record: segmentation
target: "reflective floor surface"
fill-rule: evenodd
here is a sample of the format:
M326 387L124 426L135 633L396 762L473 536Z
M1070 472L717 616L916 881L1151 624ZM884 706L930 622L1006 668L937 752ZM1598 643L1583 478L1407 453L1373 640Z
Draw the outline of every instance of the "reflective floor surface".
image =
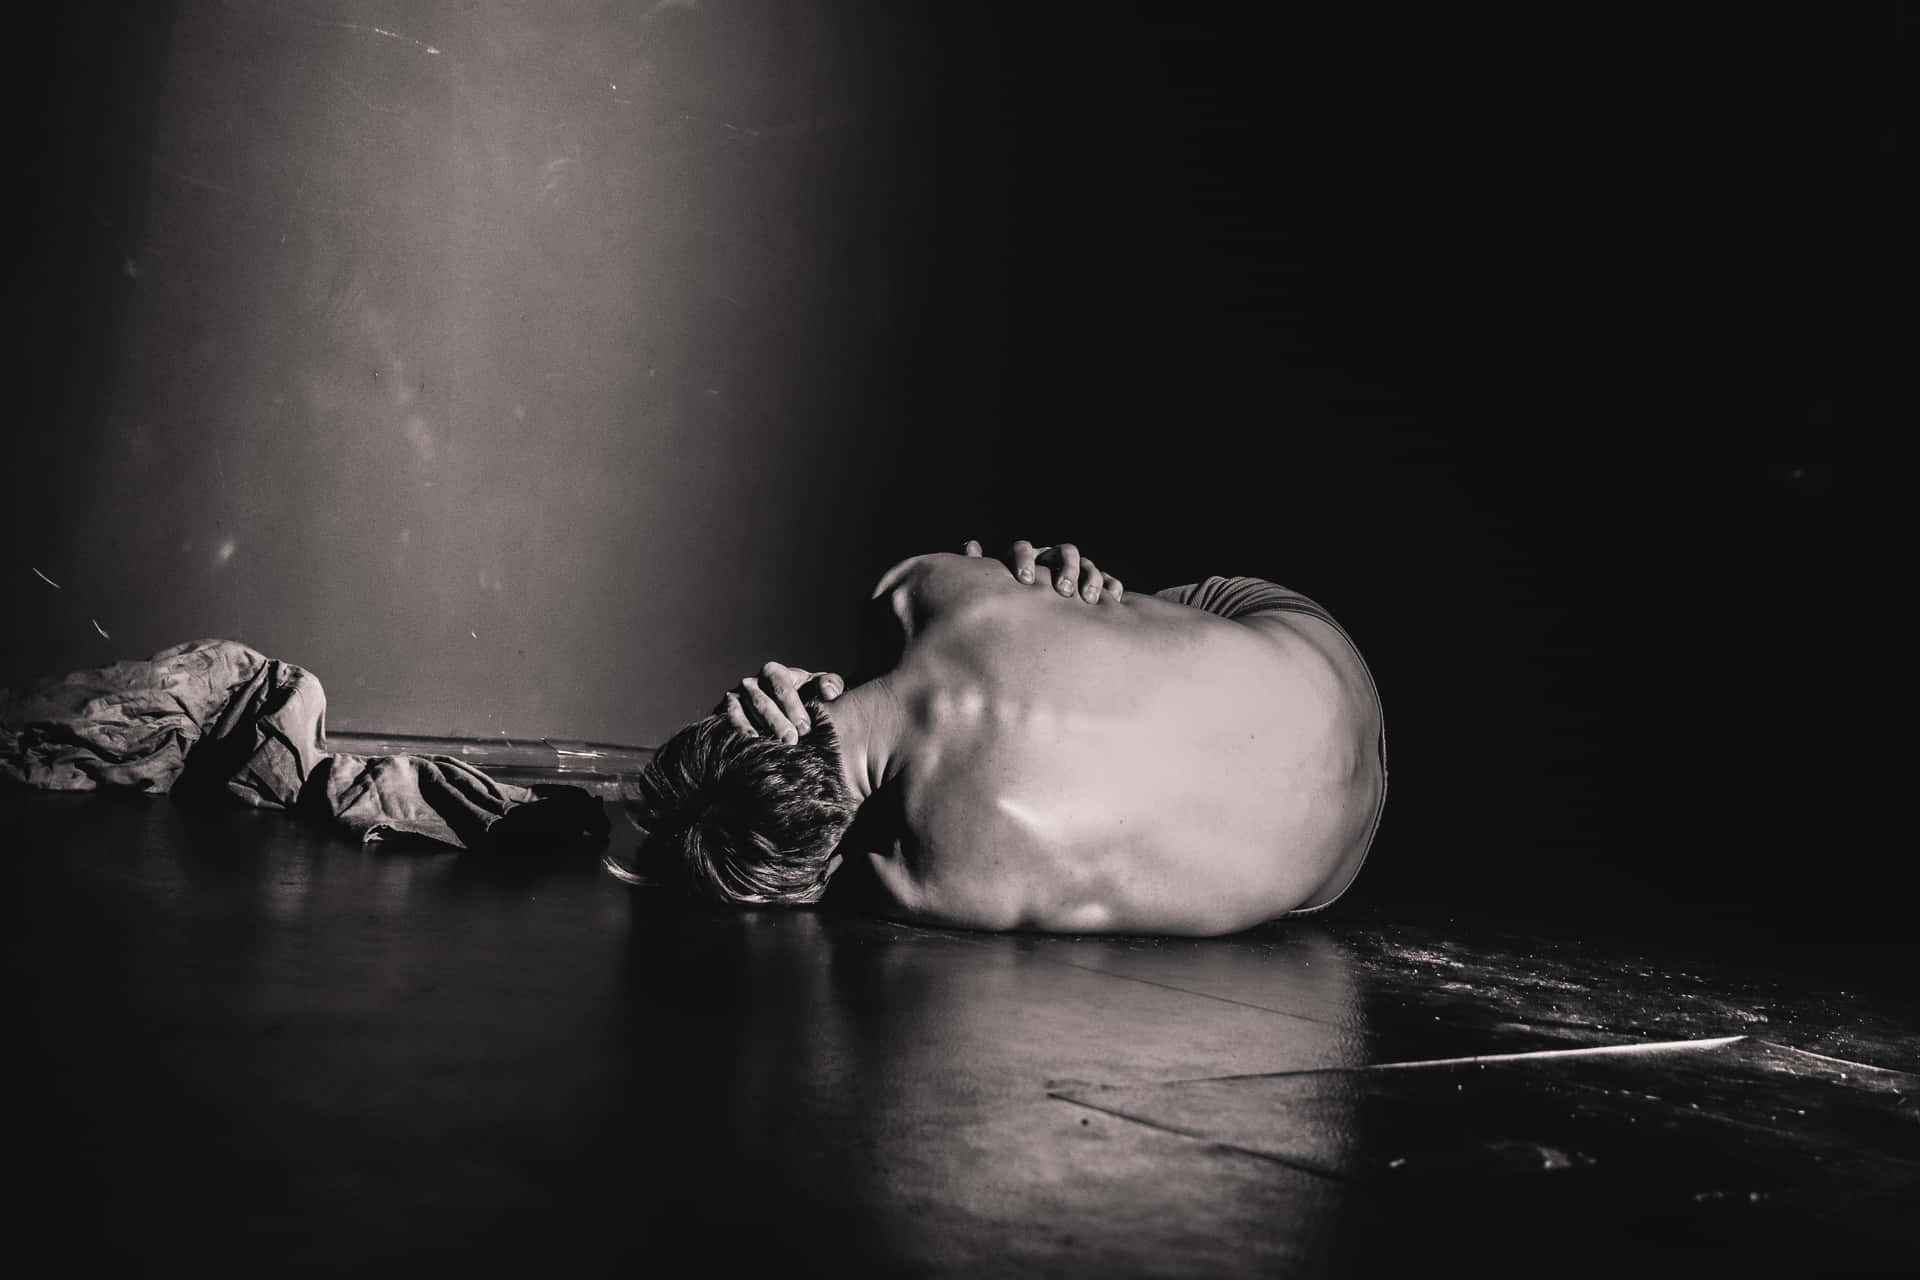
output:
M724 912L682 908L620 886L587 857L520 860L361 848L277 814L190 811L162 798L0 792L7 891L16 1257L52 1249L62 1272L441 1273L592 1275L778 1268L776 1274L1091 1275L1364 1274L1443 1263L1502 1273L1742 1271L1791 1274L1920 1270L1920 1024L1900 951L1679 936L1656 945L1594 930L1351 900L1326 916L1212 940L978 935L813 911Z

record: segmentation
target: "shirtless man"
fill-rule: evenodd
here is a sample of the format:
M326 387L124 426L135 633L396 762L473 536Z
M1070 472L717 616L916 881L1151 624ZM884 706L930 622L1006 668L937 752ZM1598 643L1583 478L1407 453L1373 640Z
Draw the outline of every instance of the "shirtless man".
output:
M629 790L629 808L646 836L631 866L608 862L624 880L678 883L704 896L741 903L815 903L848 868L877 889L880 907L909 920L990 930L1219 935L1332 904L1356 876L1377 827L1387 787L1382 712L1370 674L1344 631L1307 598L1253 578L1219 578L1146 596L1128 592L1069 544L1037 550L1023 541L997 561L969 542L964 553L918 555L893 567L875 587L869 611L889 643L857 683L772 662L726 695L716 713L674 735Z

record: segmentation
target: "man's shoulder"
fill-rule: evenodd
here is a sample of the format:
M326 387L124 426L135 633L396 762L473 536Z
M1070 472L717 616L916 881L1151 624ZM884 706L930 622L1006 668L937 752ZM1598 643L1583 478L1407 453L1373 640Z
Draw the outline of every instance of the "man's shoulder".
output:
M944 552L933 552L912 556L898 562L881 576L872 593L875 599L902 590L916 591L970 589L977 590L1002 581L1013 582L1007 568L998 560Z
M881 577L872 594L871 601L888 609L897 618L909 636L918 633L932 617L955 614L968 605L992 597L1009 595L1023 588L998 560L938 552L918 555L899 562Z

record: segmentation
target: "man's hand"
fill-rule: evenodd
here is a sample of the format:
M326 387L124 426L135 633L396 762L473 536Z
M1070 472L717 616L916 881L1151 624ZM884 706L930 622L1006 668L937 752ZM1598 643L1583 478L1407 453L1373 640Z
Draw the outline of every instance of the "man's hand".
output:
M750 736L768 736L792 744L812 728L803 700L812 695L828 702L844 693L845 681L838 673L816 673L770 661L764 664L757 676L748 676L725 694L712 713L724 717L738 729Z
M1000 558L1020 581L1031 584L1036 581L1037 569L1052 569L1054 588L1064 596L1078 596L1090 603L1098 603L1103 592L1117 602L1123 598L1123 585L1119 579L1103 574L1091 560L1083 556L1074 544L1066 543L1036 549L1029 541L1023 539L1015 542ZM967 540L962 552L969 557L982 557L982 550L979 541Z

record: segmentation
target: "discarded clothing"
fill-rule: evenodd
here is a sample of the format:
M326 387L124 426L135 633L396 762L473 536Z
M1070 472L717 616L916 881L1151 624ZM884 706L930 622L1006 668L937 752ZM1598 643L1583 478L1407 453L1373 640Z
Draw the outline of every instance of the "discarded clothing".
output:
M168 648L145 661L127 661L0 693L0 776L36 789L69 790L120 787L197 797L223 794L253 807L292 809L330 820L364 842L407 836L473 849L524 841L605 837L606 817L597 799L579 787L540 785L528 788L498 782L459 759L439 755L364 757L326 751L324 689L312 673L232 641L203 640Z

